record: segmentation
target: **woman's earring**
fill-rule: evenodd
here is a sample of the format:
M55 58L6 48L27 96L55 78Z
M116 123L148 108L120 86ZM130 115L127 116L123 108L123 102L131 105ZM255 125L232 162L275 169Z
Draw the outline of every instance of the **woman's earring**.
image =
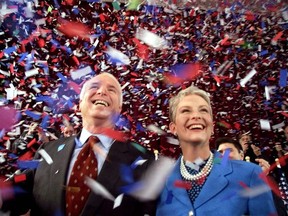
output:
M177 137L177 133L175 131L174 135Z

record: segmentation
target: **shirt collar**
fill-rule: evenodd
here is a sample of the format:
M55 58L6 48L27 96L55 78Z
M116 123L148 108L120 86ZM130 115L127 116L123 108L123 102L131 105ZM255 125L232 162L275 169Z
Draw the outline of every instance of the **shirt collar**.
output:
M101 134L93 134L89 132L89 131L84 128L83 128L81 132L79 140L81 142L77 143L76 141L76 148L81 148L85 142L86 142L89 137L93 135L98 137L99 141L100 139L101 144L104 148L109 149L113 143L114 141L113 139L105 135Z

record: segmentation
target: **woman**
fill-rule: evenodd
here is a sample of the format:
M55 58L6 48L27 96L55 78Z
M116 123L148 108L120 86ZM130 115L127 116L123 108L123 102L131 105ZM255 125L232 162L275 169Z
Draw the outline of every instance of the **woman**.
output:
M261 175L261 168L254 164L242 161L230 160L222 160L220 154L216 152L212 153L209 146L209 140L213 132L213 126L212 111L209 97L206 92L196 87L192 86L179 92L178 95L170 100L170 108L169 113L171 121L169 126L172 133L178 137L181 146L182 154L177 161L174 170L168 178L161 194L157 209L157 216L167 216L171 215L175 216L196 215L204 216L215 215L227 216L258 215L275 215L276 211L274 206L271 192L268 186L264 182L265 175Z

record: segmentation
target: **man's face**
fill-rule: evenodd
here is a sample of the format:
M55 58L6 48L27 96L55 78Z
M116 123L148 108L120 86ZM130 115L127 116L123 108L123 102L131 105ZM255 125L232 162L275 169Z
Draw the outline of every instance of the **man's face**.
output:
M246 152L246 150L247 150L249 146L248 142L252 141L251 140L251 139L250 135L244 135L240 138L239 143L240 143L242 147L244 152Z
M122 91L120 85L117 80L109 75L105 74L101 74L97 76L86 82L85 86L84 93L80 99L80 108L82 115L83 123L92 122L100 120L103 124L103 121L108 124L114 124L115 115L116 117L120 114L122 106L121 101Z
M236 147L231 143L224 143L220 144L217 151L221 153L223 155L224 155L225 151L230 151L229 156L230 159L237 160L243 160L243 155L244 157L243 153L240 153Z
M74 135L75 133L75 128L74 130L73 126L69 125L67 126L65 126L63 130L64 137L68 137Z

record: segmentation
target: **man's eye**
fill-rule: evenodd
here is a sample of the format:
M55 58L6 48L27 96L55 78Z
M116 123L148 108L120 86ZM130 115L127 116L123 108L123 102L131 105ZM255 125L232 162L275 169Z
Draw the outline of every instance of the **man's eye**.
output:
M98 86L90 86L90 89L98 89Z
M111 89L108 89L108 91L116 93L115 92L117 91L113 88L109 88Z

